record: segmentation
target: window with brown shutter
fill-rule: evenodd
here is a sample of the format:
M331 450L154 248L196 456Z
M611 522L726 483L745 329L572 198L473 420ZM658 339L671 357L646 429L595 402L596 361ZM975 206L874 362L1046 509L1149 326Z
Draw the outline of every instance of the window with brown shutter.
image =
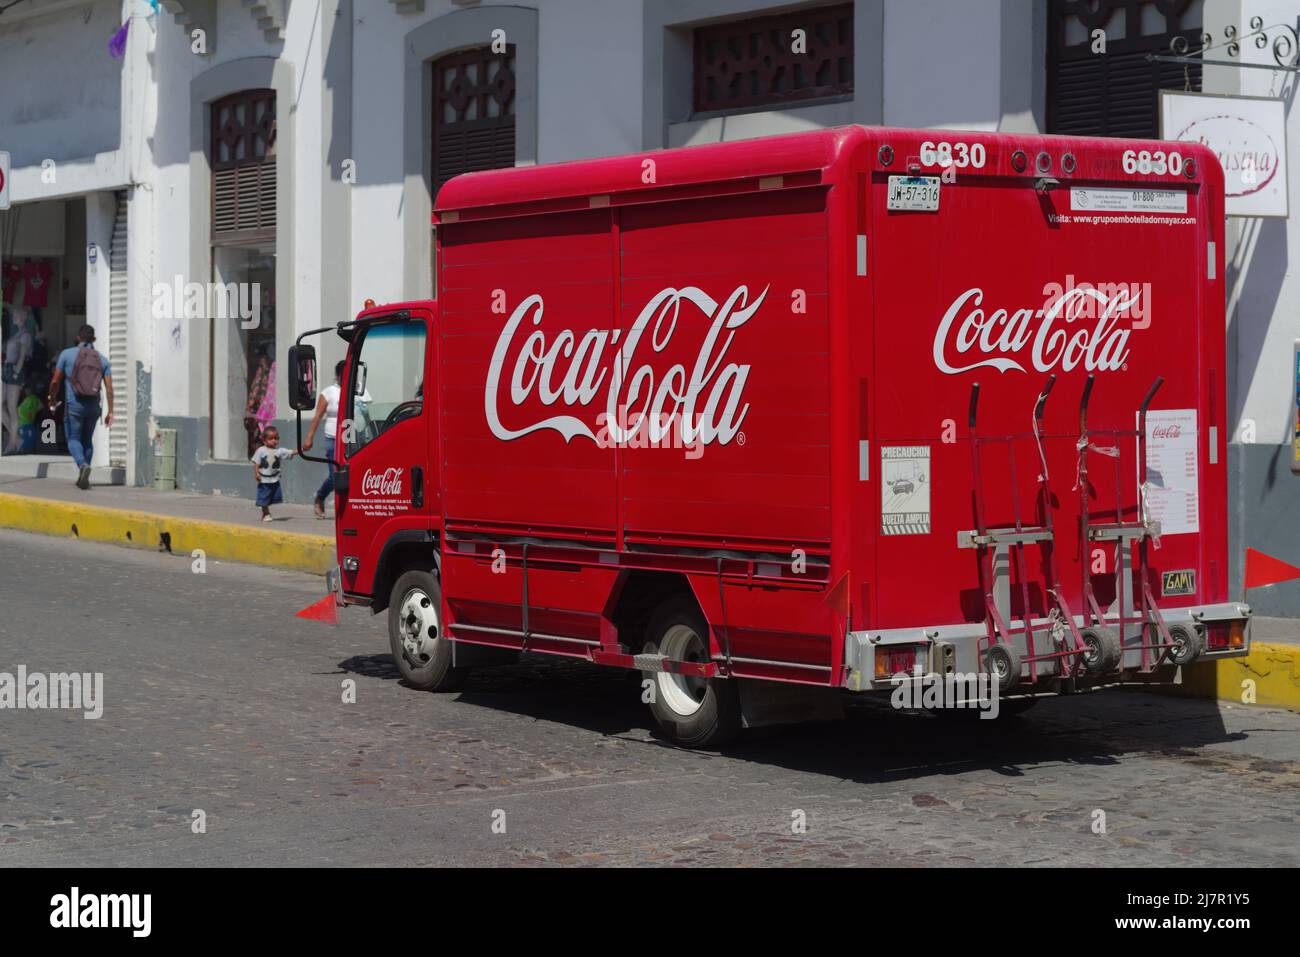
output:
M1170 54L1173 37L1183 37L1191 50L1200 46L1203 0L1049 0L1047 131L1055 134L1148 138L1159 137L1159 89L1201 90L1201 65L1147 62L1147 54ZM1105 30L1105 53L1093 53L1093 30Z
M276 238L276 96L273 90L260 89L243 91L211 103L212 243L221 245L265 242Z
M853 3L844 3L773 16L758 17L701 27L694 30L694 109L697 113L742 110L818 98L851 96L853 89ZM807 50L795 51L794 43L796 35L804 38Z
M515 166L515 46L508 45L504 54L493 53L489 46L443 56L433 63L432 130L432 188L435 199L442 185L460 173Z

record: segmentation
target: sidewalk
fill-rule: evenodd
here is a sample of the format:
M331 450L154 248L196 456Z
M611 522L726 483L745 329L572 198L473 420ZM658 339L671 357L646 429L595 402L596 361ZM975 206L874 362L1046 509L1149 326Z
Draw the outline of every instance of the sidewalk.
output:
M253 563L322 574L335 563L332 513L329 521L316 520L309 505L280 505L272 508L276 521L264 523L252 500L183 492L163 492L145 488L93 483L89 490L78 489L72 482L48 478L26 478L0 475L0 527L190 554L200 548L207 558Z

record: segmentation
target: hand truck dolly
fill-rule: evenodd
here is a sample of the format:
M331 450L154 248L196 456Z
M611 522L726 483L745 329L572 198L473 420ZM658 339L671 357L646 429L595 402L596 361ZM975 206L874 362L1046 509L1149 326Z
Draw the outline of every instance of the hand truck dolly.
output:
M1155 600L1150 583L1149 542L1159 544L1160 524L1149 517L1147 507L1148 472L1146 419L1149 406L1165 380L1157 376L1138 409L1136 429L1089 429L1087 418L1089 401L1096 376L1088 375L1080 402L1078 452L1078 487L1080 498L1079 560L1082 572L1084 625L1080 633L1098 649L1103 660L1097 669L1107 673L1123 666L1128 652L1140 652L1139 673L1150 673L1166 659L1176 665L1190 664L1203 650L1204 638L1196 626L1189 623L1166 624ZM1095 451L1114 458L1115 490L1114 521L1094 524L1089 500L1088 451ZM1115 551L1115 613L1112 617L1100 607L1094 590L1089 551L1093 542L1114 542ZM1135 521L1124 521L1123 474L1121 439L1137 439L1138 484ZM1114 445L1107 447L1093 444L1093 437L1107 436ZM1136 571L1131 564L1134 543L1138 554Z
M959 547L976 548L980 588L984 595L986 635L981 640L981 660L997 681L1003 693L1021 681L1023 666L1028 665L1030 684L1049 677L1074 677L1078 665L1087 668L1096 655L1076 626L1075 620L1061 588L1047 464L1042 449L1042 421L1045 404L1057 377L1050 375L1037 399L1033 414L1033 433L982 437L976 430L980 384L972 384L968 417L971 444L975 530L959 532ZM1007 527L988 527L980 446L996 443L1006 445L1009 466L1013 524ZM1031 437L1035 442L1041 467L1036 494L1036 509L1042 523L1029 525L1022 520L1014 444ZM1044 615L1036 627L1026 572L1025 546L1036 542L1046 553ZM1021 626L1013 627L1010 594L1012 576L1019 582L1021 602ZM1020 654L1015 638L1024 635L1025 655ZM1057 660L1059 668L1041 667Z

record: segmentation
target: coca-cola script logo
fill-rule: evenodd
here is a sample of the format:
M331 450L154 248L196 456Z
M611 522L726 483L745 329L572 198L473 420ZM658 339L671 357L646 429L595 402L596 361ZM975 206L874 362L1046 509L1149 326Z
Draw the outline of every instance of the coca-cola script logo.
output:
M750 406L741 401L751 366L725 361L737 331L751 319L765 300L767 287L751 302L748 288L742 284L721 304L697 287L667 288L652 296L629 329L589 330L580 336L566 328L551 339L538 327L517 343L522 327L542 325L544 298L534 293L519 303L504 326L494 349L485 384L485 417L493 435L506 442L542 430L555 430L568 441L579 435L598 442L593 425L607 430L610 443L622 445L647 426L650 439L657 443L674 424L686 445L728 444L738 433ZM678 363L656 371L652 357L664 351L675 335L691 335L690 310L697 310L708 323L693 363ZM535 393L546 408L557 404L570 411L590 406L604 388L604 412L595 423L590 416L558 414L530 422L517 423L509 413ZM501 375L508 375L509 387L503 394Z
M1157 426L1152 431L1152 439L1178 439L1181 435L1181 427L1178 425L1169 425L1167 426Z
M1038 372L1049 372L1058 367L1067 372L1080 365L1091 372L1119 371L1128 357L1127 343L1132 329L1121 327L1121 317L1132 314L1142 294L1141 285L1111 295L1090 285L1068 289L1039 309L983 309L984 291L978 287L967 290L955 299L938 326L933 345L933 359L940 372L957 374L988 366L999 371L1027 371L1020 359L1003 357L1020 354L1028 348L1027 359ZM963 364L965 355L973 351L990 357Z
M363 476L361 487L363 496L400 496L402 492L402 477L405 469L391 467L381 472L377 472L367 469Z

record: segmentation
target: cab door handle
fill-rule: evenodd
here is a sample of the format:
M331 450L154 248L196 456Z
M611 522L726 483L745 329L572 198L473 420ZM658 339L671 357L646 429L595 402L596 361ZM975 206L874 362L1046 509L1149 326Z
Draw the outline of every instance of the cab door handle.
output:
M412 486L411 503L414 508L419 508L423 507L424 501L424 482L423 469L420 467L412 467Z

